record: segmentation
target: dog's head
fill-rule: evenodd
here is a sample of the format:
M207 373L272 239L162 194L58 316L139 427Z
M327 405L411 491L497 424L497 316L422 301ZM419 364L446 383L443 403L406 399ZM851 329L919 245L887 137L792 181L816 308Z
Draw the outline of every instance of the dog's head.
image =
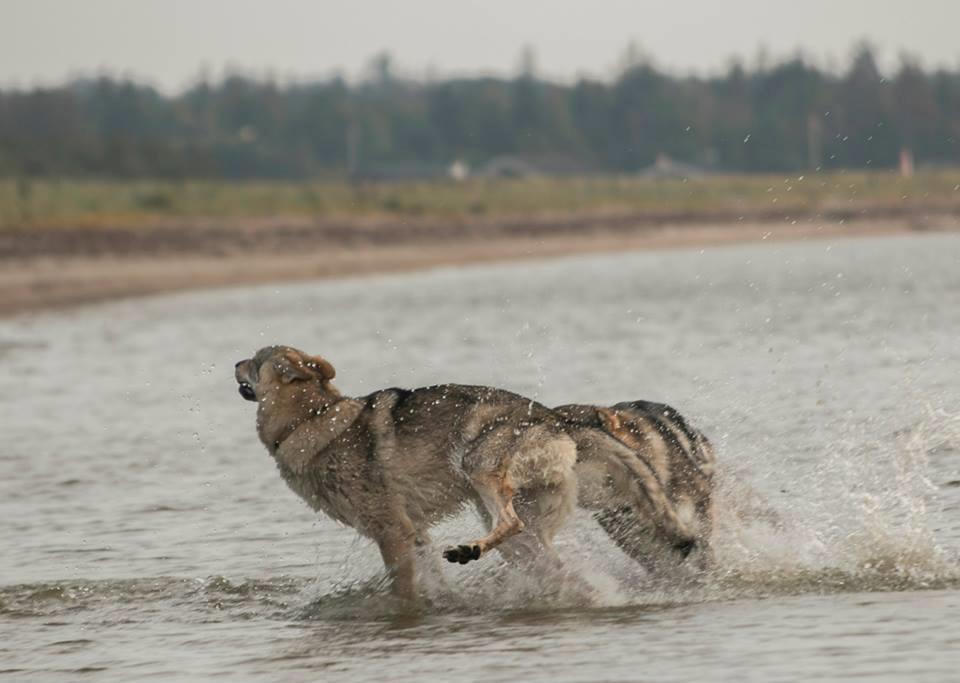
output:
M336 374L332 365L320 356L311 356L291 347L281 346L263 347L251 358L238 361L235 366L235 378L238 383L240 396L249 401L258 401L269 394L285 387L292 388L298 383L309 382L319 382L326 392L336 392L330 382Z

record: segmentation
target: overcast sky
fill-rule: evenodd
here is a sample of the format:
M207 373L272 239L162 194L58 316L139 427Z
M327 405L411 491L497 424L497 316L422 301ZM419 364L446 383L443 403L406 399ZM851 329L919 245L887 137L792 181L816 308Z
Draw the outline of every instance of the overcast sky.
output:
M171 91L187 86L205 68L216 77L230 66L287 79L325 76L337 70L349 77L359 75L372 55L384 49L393 54L401 70L413 75L515 72L523 45L534 46L540 73L557 78L609 75L632 39L661 66L678 72L710 72L721 68L735 55L751 64L763 44L773 56L789 55L799 48L822 63L844 66L855 42L866 37L878 47L884 63L894 65L901 50L917 55L928 65L960 66L960 0L591 0L223 0L0 0L0 85L56 84L71 76L104 72L132 76Z

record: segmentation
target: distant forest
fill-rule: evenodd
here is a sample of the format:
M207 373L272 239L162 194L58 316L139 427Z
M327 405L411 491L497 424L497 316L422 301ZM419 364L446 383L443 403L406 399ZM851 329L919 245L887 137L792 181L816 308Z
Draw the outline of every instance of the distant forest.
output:
M384 166L448 165L457 159L477 170L496 158L516 158L557 173L631 173L650 166L660 154L686 164L738 172L794 172L812 168L889 168L896 165L901 148L911 148L918 164L960 165L960 70L928 70L906 59L893 73L882 74L869 48L862 48L842 74L821 69L798 58L748 69L734 64L724 74L708 77L672 75L638 59L614 78L562 84L541 79L531 67L512 78L459 78L431 82L396 77L384 56L367 80L354 84L336 78L314 83L285 84L239 76L196 84L180 94L168 96L137 83L109 78L79 80L60 87L0 91L0 176L86 178L306 178L357 173Z

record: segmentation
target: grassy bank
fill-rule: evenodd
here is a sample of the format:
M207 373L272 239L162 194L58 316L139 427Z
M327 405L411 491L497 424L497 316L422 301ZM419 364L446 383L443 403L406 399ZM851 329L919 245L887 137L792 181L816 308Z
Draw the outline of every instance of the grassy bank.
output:
M0 180L0 228L134 227L181 219L220 219L288 216L345 218L386 217L487 217L617 211L657 214L728 214L777 211L809 213L855 207L954 207L960 203L960 169L920 173L908 180L887 172L820 173L789 176L712 176L683 180L654 180L631 177L545 178L396 183L172 181Z

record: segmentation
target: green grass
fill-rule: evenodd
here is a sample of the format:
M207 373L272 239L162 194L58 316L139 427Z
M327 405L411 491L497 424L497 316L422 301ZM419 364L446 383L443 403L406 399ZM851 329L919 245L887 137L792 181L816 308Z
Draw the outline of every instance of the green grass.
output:
M752 212L771 208L786 213L856 205L960 204L960 169L920 173L908 180L887 172L844 172L778 176L712 176L687 180L653 180L630 177L557 178L356 184L343 182L113 181L66 180L22 181L0 178L0 227L91 227L117 225L134 227L171 219L219 219L294 216L359 218L368 217L477 217L599 211L625 211L659 213Z

